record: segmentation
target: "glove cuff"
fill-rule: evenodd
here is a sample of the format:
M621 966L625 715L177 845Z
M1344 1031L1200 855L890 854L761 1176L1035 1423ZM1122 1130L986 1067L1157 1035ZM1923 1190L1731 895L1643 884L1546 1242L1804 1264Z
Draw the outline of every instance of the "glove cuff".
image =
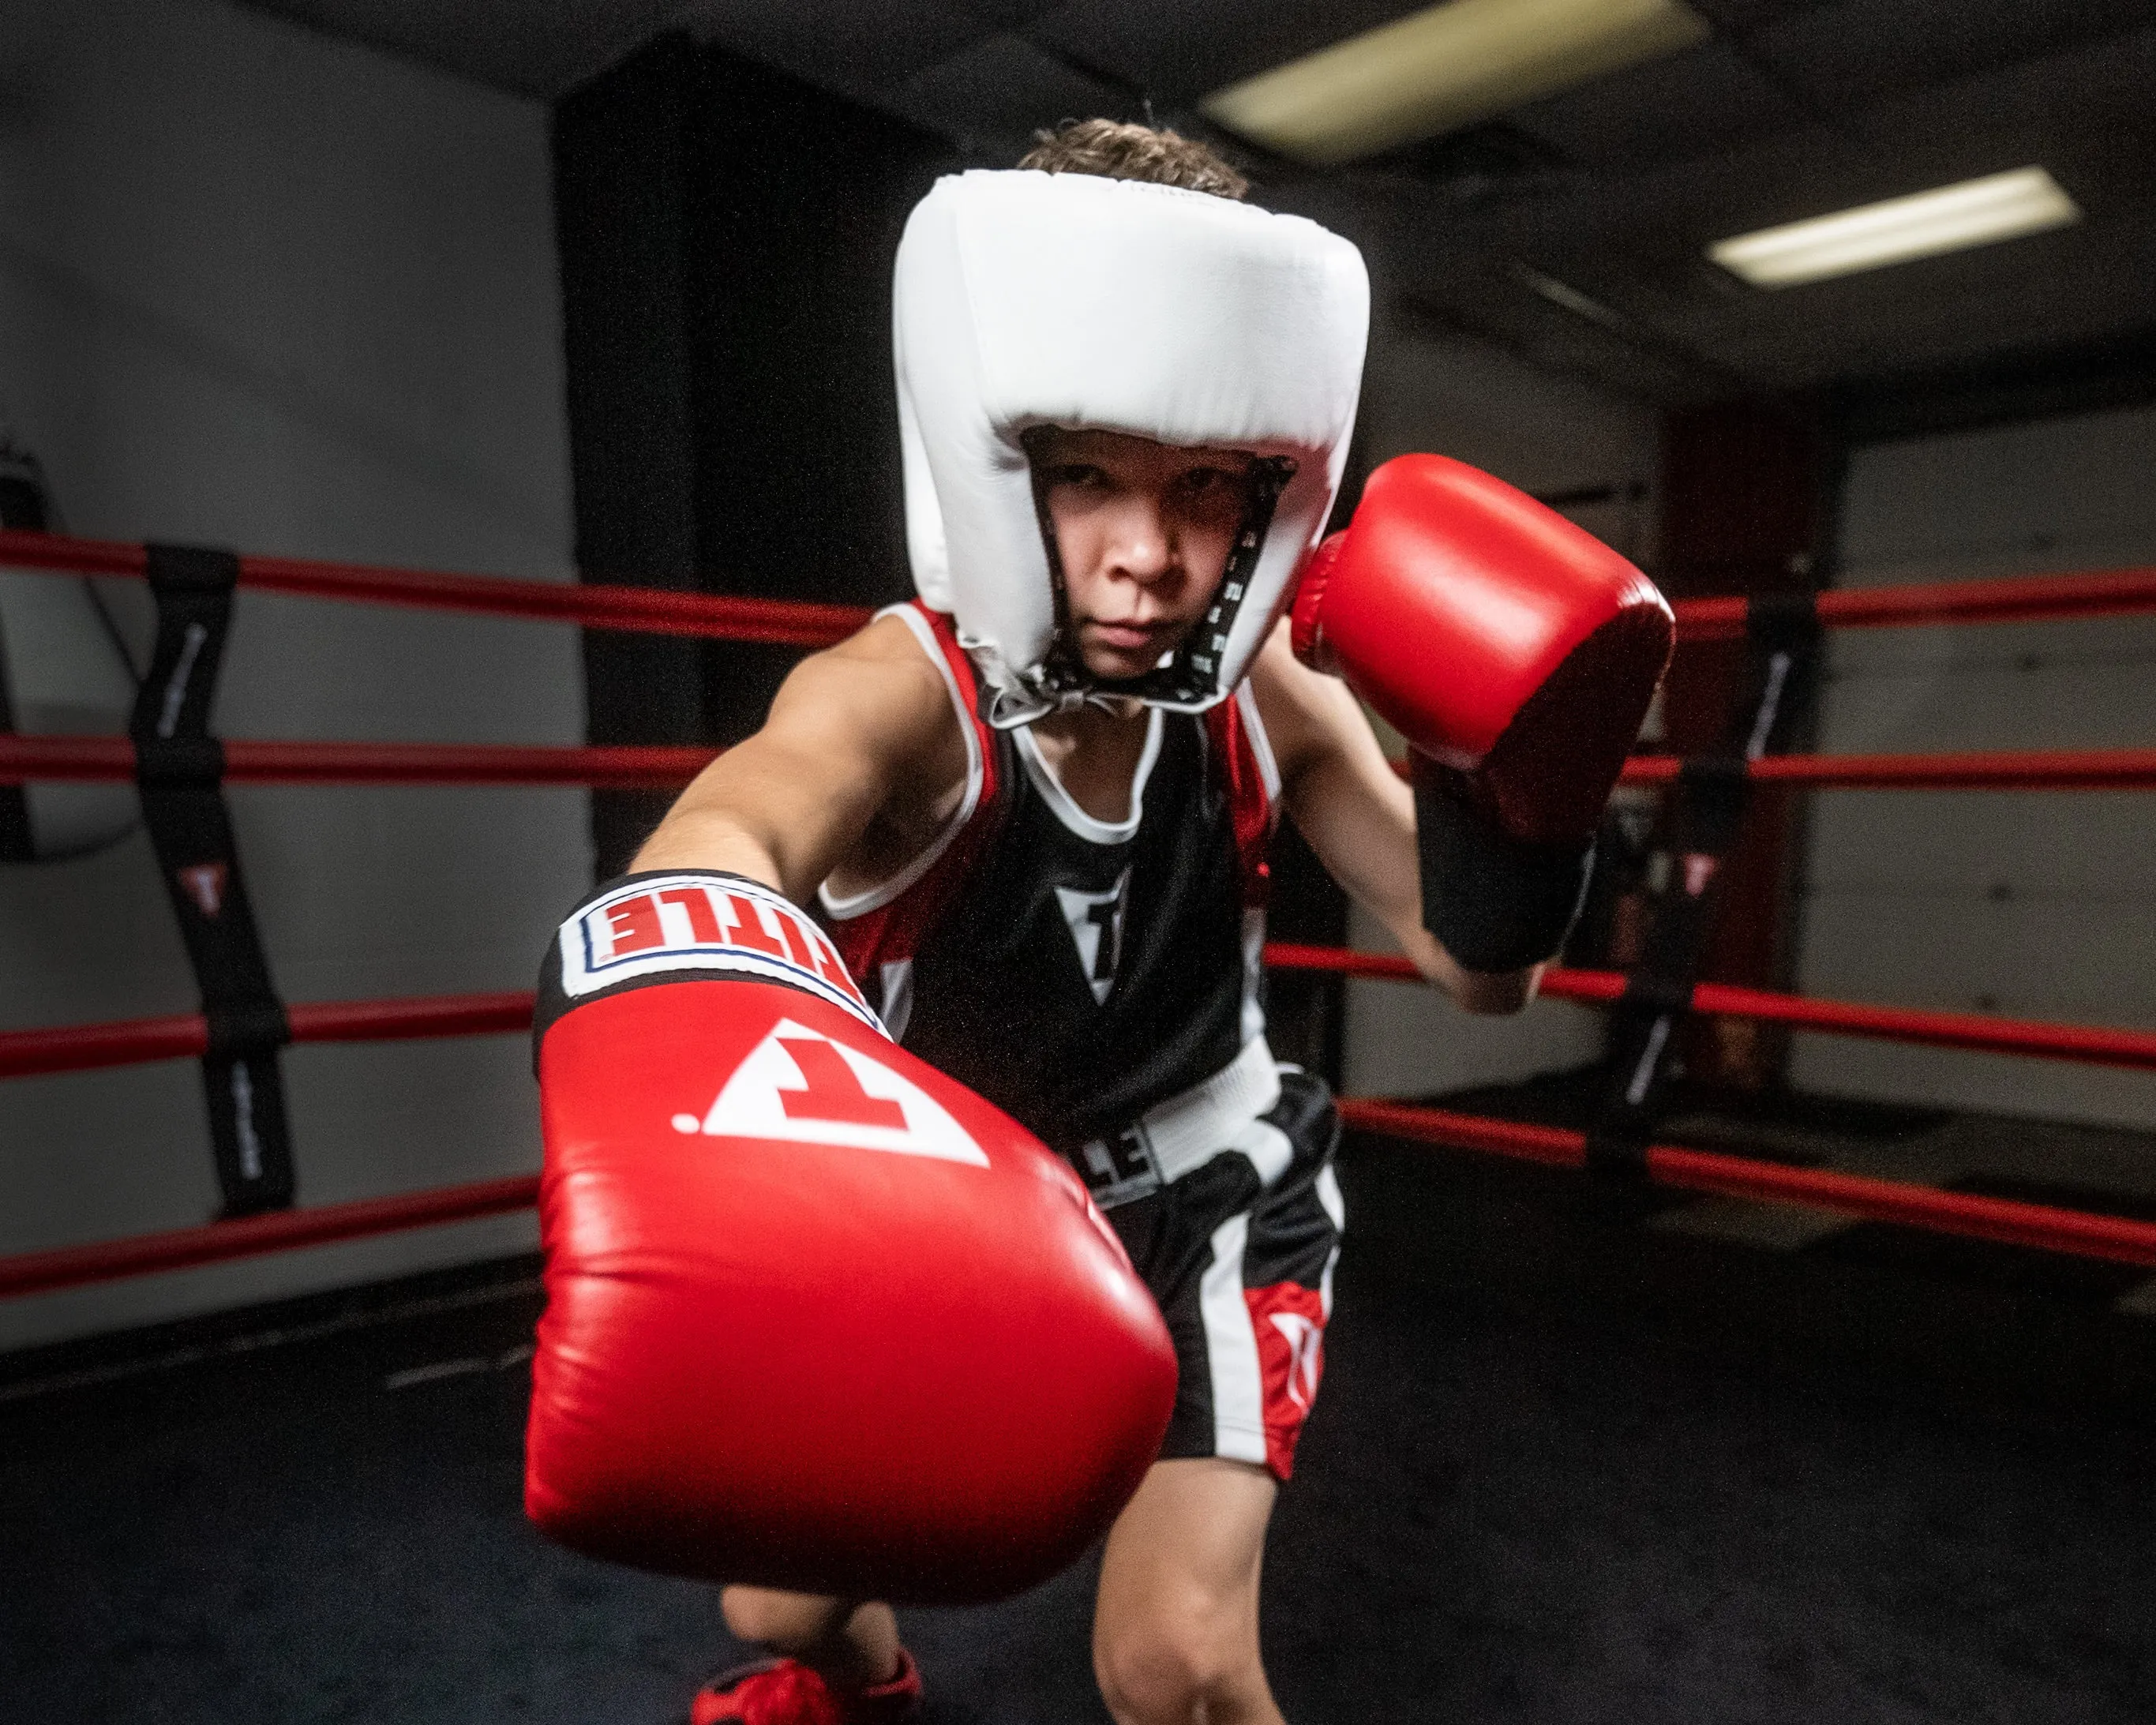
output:
M696 981L742 980L783 984L822 998L886 1034L829 937L809 916L774 890L739 874L687 868L623 875L593 889L560 926L543 961L534 1016L534 1059L551 1025L575 1007L632 988Z
M1595 849L1591 838L1574 844L1533 844L1511 838L1474 802L1465 776L1419 755L1413 757L1424 926L1459 965L1475 973L1507 973L1551 957L1558 951L1584 902Z

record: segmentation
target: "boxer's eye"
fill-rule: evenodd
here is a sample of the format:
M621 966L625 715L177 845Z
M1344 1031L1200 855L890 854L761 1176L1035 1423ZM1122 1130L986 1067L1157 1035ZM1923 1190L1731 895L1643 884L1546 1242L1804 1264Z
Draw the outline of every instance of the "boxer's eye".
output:
M1214 466L1185 470L1178 478L1178 487L1186 496L1195 499L1212 499L1239 485L1240 475Z

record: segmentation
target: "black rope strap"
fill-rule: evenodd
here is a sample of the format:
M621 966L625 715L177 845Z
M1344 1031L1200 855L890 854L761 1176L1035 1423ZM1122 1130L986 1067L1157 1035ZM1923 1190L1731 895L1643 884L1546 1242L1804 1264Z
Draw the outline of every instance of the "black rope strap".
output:
M202 548L152 545L147 548L149 583L158 608L156 645L130 721L144 819L195 975L208 1027L208 1048L202 1065L216 1165L227 1218L285 1207L293 1201L295 1182L278 1053L290 1037L285 1011L274 986L245 887L222 788L224 752L207 726L229 623L239 561L232 553Z
M37 854L26 786L13 783L0 786L0 863L21 863L33 860ZM0 633L0 735L15 732L14 709L8 679L8 653L4 633Z
M1676 1050L1721 905L1725 864L1741 833L1750 793L1749 762L1782 747L1816 657L1819 629L1813 594L1753 595L1748 602L1748 668L1744 697L1736 704L1722 749L1682 762L1665 829L1672 867L1657 894L1640 963L1630 974L1609 1018L1610 1069L1607 1091L1587 1136L1590 1169L1635 1179L1645 1177L1645 1152L1666 1111L1668 1088L1677 1070Z
M48 501L35 459L14 447L0 433L0 527L44 532L49 527ZM28 862L37 855L27 787L22 784L0 785L0 863ZM0 629L0 733L13 733L17 721L8 680L8 649L3 629Z

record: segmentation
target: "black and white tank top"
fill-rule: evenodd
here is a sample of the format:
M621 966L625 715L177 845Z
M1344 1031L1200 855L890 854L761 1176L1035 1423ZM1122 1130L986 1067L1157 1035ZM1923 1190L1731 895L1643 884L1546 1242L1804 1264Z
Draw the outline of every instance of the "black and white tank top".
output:
M1065 1155L1116 1132L1253 1054L1265 1028L1257 993L1268 842L1276 811L1278 778L1249 686L1202 716L1152 711L1125 821L1096 821L1068 795L1027 730L994 732L981 719L978 682L947 618L916 603L895 608L942 671L969 743L968 791L942 834L897 878L848 899L824 896L821 911L852 972L901 1044L993 1102Z

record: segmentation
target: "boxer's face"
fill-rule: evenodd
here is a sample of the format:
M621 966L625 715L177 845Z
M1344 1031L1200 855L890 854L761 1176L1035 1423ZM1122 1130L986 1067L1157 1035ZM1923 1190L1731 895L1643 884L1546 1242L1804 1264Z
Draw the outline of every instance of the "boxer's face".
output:
M1174 447L1126 434L1047 429L1028 440L1057 538L1075 649L1090 674L1106 680L1140 676L1175 650L1205 611L1219 584L1245 510L1250 455L1226 449Z

